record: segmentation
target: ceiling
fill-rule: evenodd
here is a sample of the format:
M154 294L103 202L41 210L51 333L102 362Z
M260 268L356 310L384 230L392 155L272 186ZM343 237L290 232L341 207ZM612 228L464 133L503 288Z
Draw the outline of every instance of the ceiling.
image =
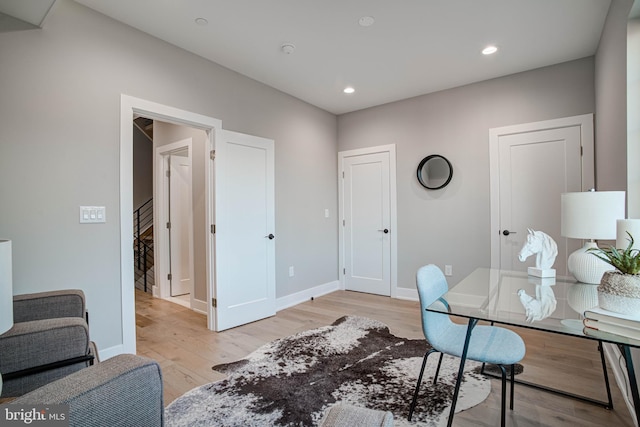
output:
M76 0L77 2L138 29L335 114L340 114L441 90L588 56L595 54L611 0L238 0ZM481 53L482 48L493 44L499 48L498 52L488 56ZM373 17L375 21L371 26L358 25L361 17ZM2 4L26 4L28 0L0 0L0 13ZM291 53L282 52L281 46L288 43L296 46ZM351 95L342 92L347 85L356 89ZM198 25L197 18L205 18L207 25Z

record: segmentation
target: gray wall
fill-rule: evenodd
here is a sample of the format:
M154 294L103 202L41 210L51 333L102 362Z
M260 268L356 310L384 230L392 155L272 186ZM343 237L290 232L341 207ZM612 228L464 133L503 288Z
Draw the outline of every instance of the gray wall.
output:
M627 190L627 124L627 80L626 76L627 38L627 21L633 0L612 0L596 55L595 68L596 107L595 127L596 189L600 191L621 190Z
M206 163L209 159L207 146L208 142L207 133L202 130L166 123L159 121L154 121L154 146L158 147L192 137L192 189L193 229L194 297L199 300L206 301L207 290L206 273L206 240L209 235L206 218L205 188L206 174Z
M91 334L101 350L121 344L119 202L120 96L126 94L223 120L224 128L274 139L276 156L276 269L277 297L337 280L337 223L335 217L324 219L324 207L335 213L337 206L336 116L89 10L71 0L58 0L42 30L0 33L0 180L0 237L13 239L14 293L66 288L83 288L91 315ZM107 224L79 225L79 205L105 205L107 210ZM296 277L288 278L287 266L295 265Z
M476 268L490 266L490 234L489 133L490 128L590 113L594 113L594 58L583 59L456 88L339 116L338 123L339 151L386 144L397 144L398 266L398 287L414 288L416 268L427 263L434 263L443 268L446 263L453 266L452 284L456 283ZM421 187L415 177L415 170L421 158L433 153L444 155L452 162L454 170L453 181L443 190L428 191Z
M153 159L153 143L137 126L133 125L133 206L134 210L139 208L140 206L153 197L153 177L152 173Z
M640 19L631 19L628 24L627 53L627 166L627 187L628 195L627 199L628 217L633 218L640 219L640 168L637 166L640 165Z

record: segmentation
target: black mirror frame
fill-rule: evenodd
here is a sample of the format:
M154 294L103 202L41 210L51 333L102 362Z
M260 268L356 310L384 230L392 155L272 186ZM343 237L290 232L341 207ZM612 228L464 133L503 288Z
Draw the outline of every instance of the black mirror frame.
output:
M418 180L423 187L431 190L435 190L443 188L449 184L452 178L453 174L453 168L451 164L448 159L441 155L436 154L430 155L422 159L418 166L417 171L417 176ZM440 158L444 160L447 164L449 169L449 175L446 181L442 185L435 187L429 187L422 177L422 169L426 163L430 160L435 158Z

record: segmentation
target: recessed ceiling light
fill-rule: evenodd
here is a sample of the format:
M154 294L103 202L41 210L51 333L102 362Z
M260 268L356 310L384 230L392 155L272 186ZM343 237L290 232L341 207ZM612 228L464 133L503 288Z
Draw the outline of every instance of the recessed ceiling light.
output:
M351 94L355 92L355 89L354 88L349 86L350 87L347 87L342 91L347 94Z
M200 26L204 26L208 25L208 20L204 18L196 18L195 21L196 24Z
M375 18L371 16L364 16L360 18L358 22L360 26L365 27L367 27L373 25L375 22Z
M281 45L281 51L286 54L290 54L294 52L295 49L295 45L291 43L285 43Z
M495 46L488 46L482 50L482 53L485 55L489 55L497 52L498 50L499 49Z

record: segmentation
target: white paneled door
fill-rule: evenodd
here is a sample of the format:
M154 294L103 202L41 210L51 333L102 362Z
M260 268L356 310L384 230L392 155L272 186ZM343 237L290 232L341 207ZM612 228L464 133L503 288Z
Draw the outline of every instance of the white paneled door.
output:
M343 219L342 223L343 271L345 289L382 295L391 296L391 235L397 231L391 228L390 152L373 153L347 156L342 157L341 169L343 173L342 186L342 209Z
M276 311L275 290L275 242L274 191L274 140L222 130L215 146L215 202L216 206L215 265L216 330L223 330L274 315Z
M170 296L177 296L191 293L193 284L193 258L192 231L193 225L192 216L191 157L188 149L174 153L167 156L169 167L168 187L169 203L169 223L170 269L171 276L170 283Z
M593 185L593 147L592 116L588 115L490 130L492 149L492 240L498 244L492 249L492 266L511 270L526 271L527 266L535 266L535 256L531 256L524 263L519 261L518 254L526 239L528 228L545 232L555 240L558 246L558 254L554 266L557 275L568 275L566 262L569 254L581 246L582 242L562 237L560 233L560 195L565 192L576 192Z

